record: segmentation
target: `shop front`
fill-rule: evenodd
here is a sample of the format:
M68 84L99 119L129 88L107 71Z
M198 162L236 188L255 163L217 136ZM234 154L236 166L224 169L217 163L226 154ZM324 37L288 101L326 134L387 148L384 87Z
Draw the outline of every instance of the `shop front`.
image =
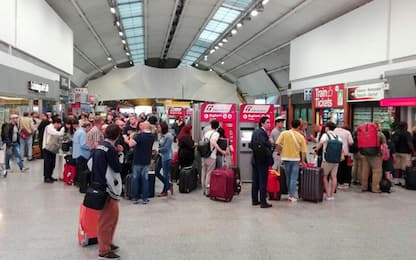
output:
M311 126L312 122L312 108L310 99L305 99L304 93L296 93L289 96L282 96L281 100L280 115L285 117L289 120L286 121L287 127L291 128L290 127L291 121L294 119L301 119L308 122L308 126Z
M331 85L316 87L312 89L312 109L314 116L314 123L320 125L325 125L329 120L342 127L346 122L345 121L346 115L348 111L346 102L344 102L345 98L345 84L334 84Z
M382 129L389 129L395 118L399 112L395 106L380 106L380 100L384 99L385 83L373 83L375 84L370 84L355 86L349 86L347 90L348 94L347 100L352 112L351 124L354 129L361 124L367 122L375 122L379 124Z

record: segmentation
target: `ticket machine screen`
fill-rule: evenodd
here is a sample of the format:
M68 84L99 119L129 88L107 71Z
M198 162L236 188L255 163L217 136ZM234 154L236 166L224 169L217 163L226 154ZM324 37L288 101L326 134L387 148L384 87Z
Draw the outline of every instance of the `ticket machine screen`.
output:
M251 141L253 130L241 130L240 133L241 138L241 142L247 142L245 143L251 142Z

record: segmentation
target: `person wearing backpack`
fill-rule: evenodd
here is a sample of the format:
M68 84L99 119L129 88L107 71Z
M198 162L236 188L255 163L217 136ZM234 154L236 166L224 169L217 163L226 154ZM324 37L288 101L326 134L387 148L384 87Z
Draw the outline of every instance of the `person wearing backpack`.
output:
M324 190L326 194L326 200L334 200L334 194L337 187L337 175L339 164L341 160L343 149L343 144L342 139L333 132L336 128L336 124L330 121L325 124L325 134L323 134L316 148L317 151L323 146L323 157L322 166L324 173L323 181L324 185ZM329 188L328 175L332 176L331 177L331 188Z
M209 146L209 152L206 154L201 154L202 160L202 167L201 182L203 190L204 195L208 195L209 191L210 181L210 177L212 172L215 168L216 164L216 158L217 152L221 153L222 155L226 155L226 151L220 148L217 143L219 136L217 130L219 126L219 122L215 119L210 122L211 129L205 133L203 137L203 141L208 142Z
M352 161L350 152L349 147L354 143L351 132L350 132L349 128L346 124L345 126L335 128L334 133L336 135L341 138L341 139L343 143L343 152L345 159L340 162L339 164L337 176L338 186L338 188L343 189L349 189L351 182Z

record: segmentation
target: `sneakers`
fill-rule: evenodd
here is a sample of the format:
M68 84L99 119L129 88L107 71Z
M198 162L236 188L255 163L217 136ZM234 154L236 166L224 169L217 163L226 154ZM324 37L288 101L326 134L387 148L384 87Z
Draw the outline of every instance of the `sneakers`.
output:
M5 179L6 178L8 173L9 172L5 169L4 168L2 175Z
M21 170L21 172L25 172L29 170L29 168L27 167L23 167Z
M111 251L103 255L99 255L99 259L120 259L120 256Z
M111 245L111 251L114 253L118 251L119 250L119 246L112 244Z
M45 178L44 181L46 183L54 183L54 181L50 178Z
M289 196L287 199L288 201L293 202L298 202L296 201L299 200L294 197Z
M147 200L142 200L141 204L145 205L149 203L149 199L145 199Z
M267 204L263 204L259 207L264 208L268 208L272 207L272 204L271 204L265 203Z
M138 204L138 200L132 200L132 204Z
M157 196L160 197L164 197L168 196L167 193L163 192L162 192Z
M326 197L327 202L328 201L332 201L336 199L332 196L328 197Z

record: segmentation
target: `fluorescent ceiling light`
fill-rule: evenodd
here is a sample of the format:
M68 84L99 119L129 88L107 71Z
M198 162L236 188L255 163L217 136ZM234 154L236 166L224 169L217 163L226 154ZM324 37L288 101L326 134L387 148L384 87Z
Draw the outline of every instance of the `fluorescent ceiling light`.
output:
M0 99L9 100L26 100L23 98L17 98L2 96L0 96Z
M254 17L258 15L258 11L257 10L253 10L251 13L251 17L252 16Z
M237 28L241 28L242 27L242 23L238 23L237 26Z
M120 23L117 19L116 24L119 28L120 27Z
M111 7L110 10L112 14L115 14L116 12L115 8L113 7Z
M237 34L237 30L235 29L234 29L230 32L234 35Z

